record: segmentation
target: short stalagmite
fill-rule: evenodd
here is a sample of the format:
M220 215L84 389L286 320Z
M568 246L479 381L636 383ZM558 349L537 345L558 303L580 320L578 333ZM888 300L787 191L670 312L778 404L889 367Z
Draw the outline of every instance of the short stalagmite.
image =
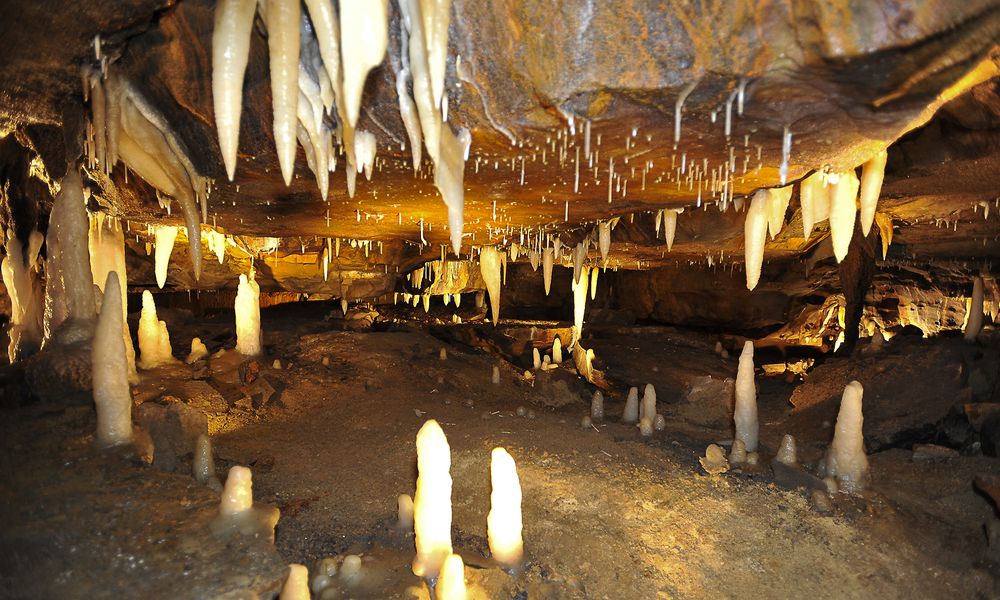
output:
M848 493L858 493L867 486L869 477L869 466L864 446L862 405L863 387L858 381L852 381L845 388L842 397L833 440L826 454L825 461L825 475L835 478L841 491Z
M259 288L252 271L249 279L245 274L240 274L238 289L235 304L235 314L237 338L236 351L247 356L260 355L262 348L262 334L260 325Z
M108 275L100 314L93 342L92 359L93 394L97 415L97 443L102 446L114 446L130 442L133 436L131 415L132 401L128 381L128 368L122 332L123 325L120 288L117 273L112 271Z
M494 448L491 457L491 506L487 521L489 546L493 558L506 567L514 569L519 567L523 558L522 520L521 502L522 498L521 489L514 460L504 448Z
M429 580L436 579L446 558L452 553L451 532L452 511L451 506L452 479L449 472L451 463L450 449L443 431L437 421L429 420L421 428L416 437L418 471L416 491L414 498L414 526L416 553L412 566L413 574Z

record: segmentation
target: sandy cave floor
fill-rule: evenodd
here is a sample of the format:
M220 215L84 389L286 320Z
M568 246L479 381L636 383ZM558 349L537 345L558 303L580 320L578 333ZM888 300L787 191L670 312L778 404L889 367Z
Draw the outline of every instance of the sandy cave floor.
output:
M726 432L677 424L644 440L636 428L618 423L625 390L612 389L606 407L608 419L587 430L579 422L589 409L587 389L576 404L553 409L537 385L523 379L522 369L477 349L443 342L415 328L386 331L334 331L310 313L281 306L264 312L266 355L261 372L283 389L269 405L255 408L247 401L228 402L191 376L204 367L181 365L145 372L136 401L172 395L207 413L220 476L235 463L253 467L255 501L281 508L275 544L284 561L313 565L321 557L361 553L366 575L359 586L322 597L427 598L427 591L409 571L413 540L394 529L397 496L415 489L415 433L428 418L439 420L452 447L454 547L466 558L468 579L478 598L697 598L720 597L889 598L1000 597L995 571L983 559L987 547L981 527L993 510L970 484L973 474L1000 474L1000 460L961 456L936 463L913 463L908 450L892 449L871 456L874 483L865 499L836 496L832 514L818 512L804 492L779 489L768 472L706 476L696 463L707 442L722 439ZM514 579L487 560L486 517L489 507L489 455L495 445L507 448L516 461L522 485L527 569ZM685 354L707 371L735 372L735 359L721 360L709 349L657 332L645 336L607 334L592 342L610 378L617 364L642 370L643 364ZM762 440L774 452L792 386L778 380L761 382ZM231 353L208 361L213 377L235 381L239 356ZM37 501L47 493L29 486L4 492L4 503ZM9 458L1 465L9 483L24 483L24 466ZM171 330L176 351L194 333L183 325ZM201 324L200 336L213 327L224 337L225 316ZM671 369L657 369L658 386L669 386ZM27 427L44 428L46 416L35 412ZM490 384L492 365L501 364L501 384ZM79 410L69 427L91 427ZM535 418L516 416L518 406L530 409ZM664 388L660 401L671 403L672 392ZM441 346L447 346L448 360L438 359ZM59 469L50 461L33 469ZM7 597L27 597L8 587ZM281 370L270 366L275 357L283 362ZM207 489L187 492L201 499ZM112 570L104 577L128 577Z

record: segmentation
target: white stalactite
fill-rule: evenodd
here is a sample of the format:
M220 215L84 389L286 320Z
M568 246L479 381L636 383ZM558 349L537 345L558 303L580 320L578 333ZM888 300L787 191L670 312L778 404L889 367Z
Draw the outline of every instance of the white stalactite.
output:
M381 63L386 52L388 37L388 0L371 0L367 2L349 1L340 3L340 35L342 58L343 86L347 120L351 127L355 127L359 118L363 89L369 71Z
M489 294L490 300L492 320L494 325L498 324L500 309L500 297L501 291L500 268L500 257L497 249L493 246L482 247L480 254L480 269Z
M791 196L794 187L790 185L779 188L772 188L767 190L767 214L769 235L772 240L782 229L784 222L784 218Z
M677 219L679 212L673 209L667 209L663 211L663 220L665 237L668 249L668 252L671 251L675 239Z
M572 282L571 286L573 294L574 304L574 324L577 330L578 335L582 335L582 329L584 321L588 283L588 267L581 267L581 274L579 282Z
M839 263L846 257L854 231L854 227L857 215L857 201L859 185L859 181L852 170L839 173L831 173L828 177L828 185L830 201L830 226L831 238L835 257Z
M281 173L286 185L290 185L293 176L296 148L297 113L299 96L298 80L299 76L300 31L301 11L300 0L268 0L266 7L266 21L268 32L268 42L273 115L273 131Z
M887 160L887 151L883 150L864 163L860 185L860 216L862 233L867 237L874 221L878 202L884 177L884 173Z
M159 288L163 290L167 277L170 257L173 249L178 232L178 227L166 225L154 225L153 230L155 242L154 268L156 281Z
M745 218L745 238L744 242L745 252L746 285L749 290L754 290L759 281L762 267L768 225L767 218L767 190L758 190L753 196Z
M606 265L611 243L611 228L609 222L603 222L598 225L599 248L602 264Z
M236 167L242 105L242 93L244 77L249 55L250 41L256 6L255 0L218 0L215 10L215 21L212 39L213 62L212 81L215 121L221 151L229 181L233 180Z
M554 250L551 248L545 248L542 254L543 284L546 296L549 295L551 288L552 277L554 262Z

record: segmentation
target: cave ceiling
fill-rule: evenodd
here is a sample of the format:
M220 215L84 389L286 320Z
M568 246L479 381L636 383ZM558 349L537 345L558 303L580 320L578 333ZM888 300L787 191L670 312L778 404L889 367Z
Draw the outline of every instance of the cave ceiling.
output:
M740 200L758 189L782 185L780 171L788 141L786 182L794 182L817 169L850 170L889 146L889 158L879 211L895 225L893 256L972 260L1000 255L999 229L983 218L987 205L995 213L1000 181L999 2L995 0L950 1L744 0L680 2L574 0L566 2L453 0L445 81L449 124L471 130L471 151L465 166L465 254L475 245L516 242L541 232L562 235L569 244L590 232L598 221L616 218L610 264L626 269L705 262L743 261L743 212L718 210L719 191L710 189L708 173L731 165L733 195ZM0 127L37 152L53 180L61 175L86 118L79 70L95 61L95 35L110 68L132 83L169 121L201 174L214 179L206 223L230 235L281 237L273 258L307 256L296 261L313 268L326 238L373 240L374 247L345 249L334 268L371 273L404 270L439 256L448 239L447 211L435 186L430 160L414 175L394 81L400 58L400 16L395 2L389 2L389 43L384 62L368 75L358 127L375 134L378 166L370 181L359 176L355 197L348 198L342 164L331 175L329 200L324 203L300 148L291 186L283 184L274 147L266 32L255 27L244 86L238 163L234 182L226 179L213 116L211 45L215 3L205 0L116 2L113 10L103 3L41 1L0 6ZM147 223L183 223L158 205L153 188L118 165L109 177L97 170L90 172L93 201L141 234ZM806 237L794 200L784 230L766 246L768 261L820 253L829 229L821 225ZM655 210L684 207L671 251L654 228ZM217 287L241 265L228 270L211 265L201 286ZM684 93L679 140L675 140L675 107ZM195 287L197 282L179 272L172 285ZM140 255L143 241L138 234L129 244ZM706 174L699 186L691 172Z

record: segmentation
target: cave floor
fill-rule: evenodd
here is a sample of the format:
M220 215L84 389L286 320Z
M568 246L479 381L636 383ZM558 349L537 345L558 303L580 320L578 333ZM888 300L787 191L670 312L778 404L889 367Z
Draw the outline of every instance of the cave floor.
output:
M804 491L779 488L768 471L706 476L696 462L706 443L725 433L677 426L643 439L636 428L618 423L624 394L613 388L606 403L607 418L586 429L579 422L589 409L586 392L577 403L556 407L512 365L475 348L447 344L447 360L438 358L443 342L419 330L398 328L387 331L328 331L289 310L264 314L266 352L260 372L279 391L262 407L193 391L192 373L204 367L180 365L145 372L137 399L173 394L208 414L220 477L233 464L253 467L255 501L279 506L282 515L276 530L276 547L284 560L313 566L319 558L354 553L363 555L363 578L353 588L330 588L322 598L427 598L427 590L409 571L413 540L395 529L397 495L413 493L416 478L414 438L422 424L433 417L442 425L452 449L453 544L466 561L470 587L478 598L706 598L710 597L829 598L997 597L1000 590L987 562L982 526L993 510L970 484L973 474L1000 474L1000 460L962 455L935 463L914 463L908 450L892 449L870 456L874 484L863 499L836 495L831 513L818 511ZM517 577L507 574L486 560L490 449L503 445L516 460L522 488L527 568ZM791 384L770 380L761 384L762 437L767 449L779 438ZM218 379L235 378L239 356L229 353L209 361ZM613 337L603 337L597 355L612 377L616 360ZM663 352L700 352L663 338ZM641 346L630 333L619 340L623 353ZM500 365L501 383L491 384L492 365ZM735 372L735 359L717 368ZM657 374L667 385L669 368ZM700 362L722 360L698 355ZM532 412L518 417L519 406Z

